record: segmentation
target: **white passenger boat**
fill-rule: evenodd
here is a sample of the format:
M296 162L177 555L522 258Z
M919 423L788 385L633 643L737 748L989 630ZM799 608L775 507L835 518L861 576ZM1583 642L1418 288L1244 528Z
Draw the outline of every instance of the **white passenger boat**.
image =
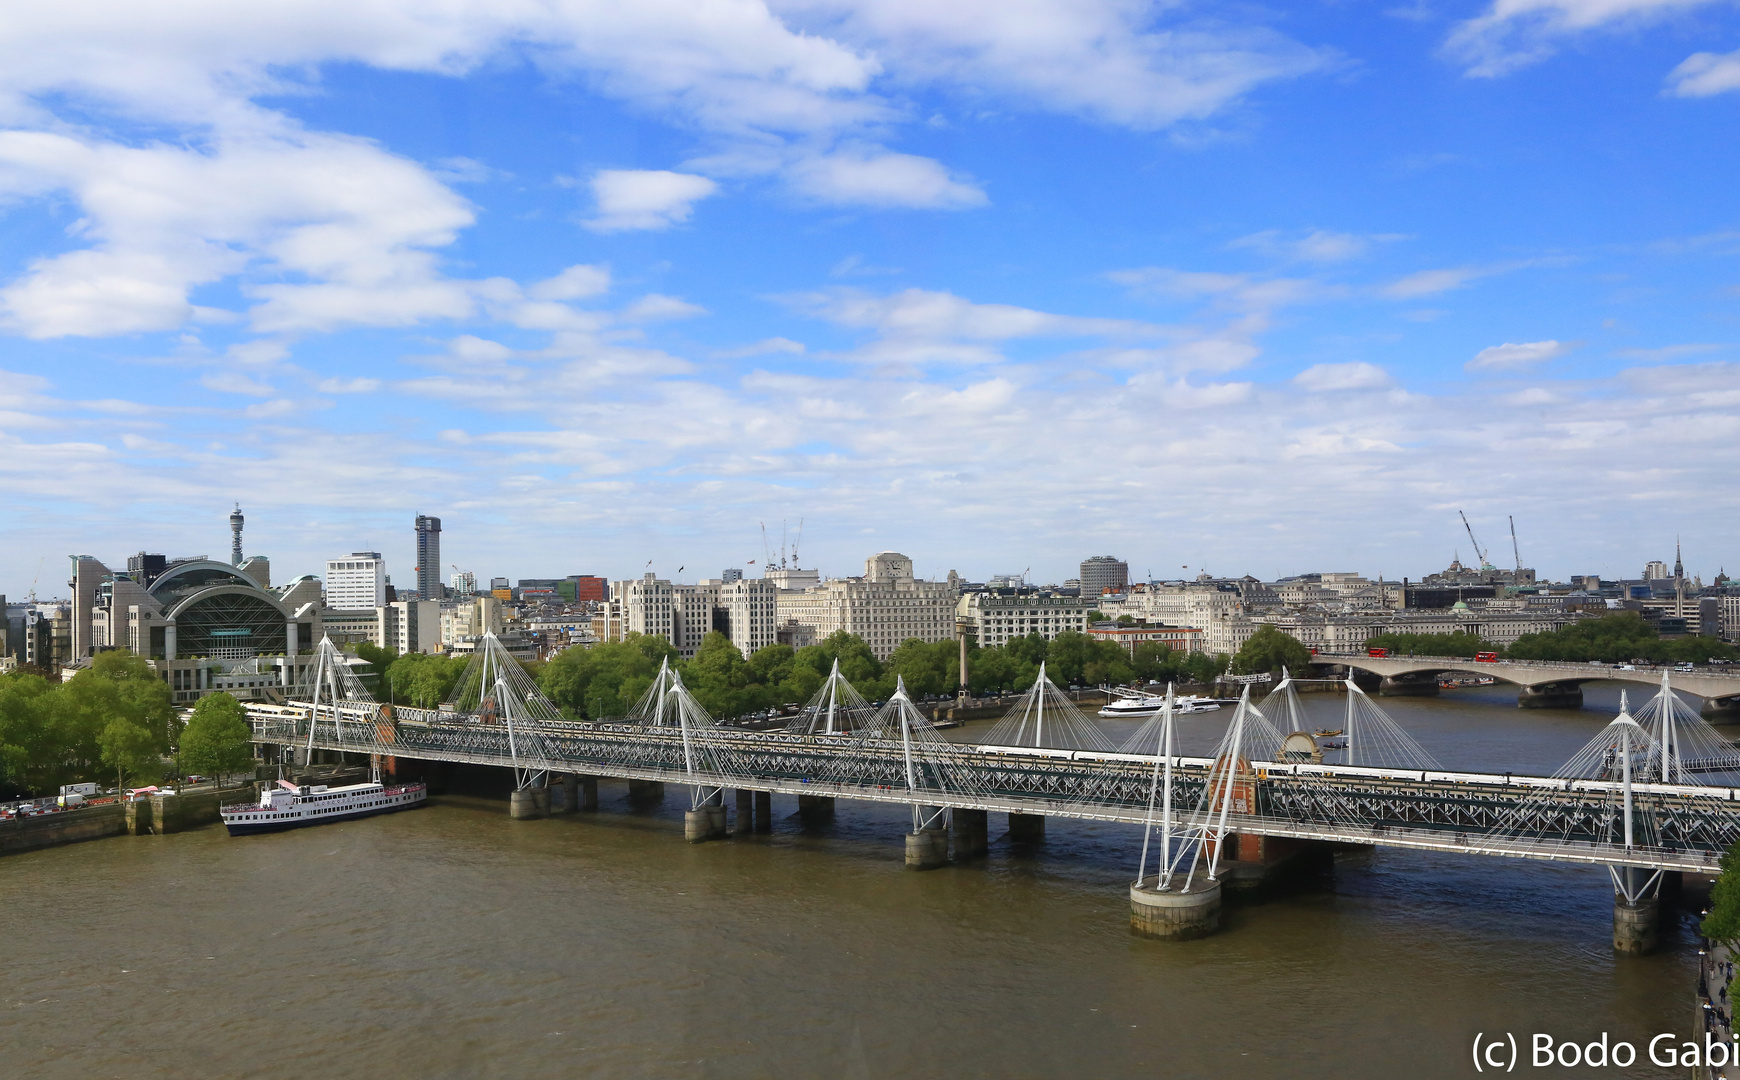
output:
M296 785L280 780L275 788L265 788L256 804L238 804L222 807L221 816L231 836L268 832L328 823L415 808L424 805L427 792L425 784L389 786L374 782L339 787Z
M1165 706L1165 696L1128 694L1110 702L1099 711L1098 715L1104 718L1147 718L1159 714ZM1175 698L1174 707L1175 714L1197 713L1218 710L1221 706L1217 700L1190 696Z

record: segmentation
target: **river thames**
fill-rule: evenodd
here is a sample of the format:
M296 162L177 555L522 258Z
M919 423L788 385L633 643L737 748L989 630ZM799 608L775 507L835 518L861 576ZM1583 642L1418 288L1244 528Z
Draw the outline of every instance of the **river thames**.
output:
M1656 956L1620 959L1611 950L1611 890L1605 870L1389 850L1339 855L1332 875L1286 899L1230 910L1220 934L1187 944L1140 939L1129 933L1127 891L1142 840L1136 828L1052 819L1043 845L1012 846L994 814L989 858L920 874L902 868L905 811L842 802L830 826L805 832L793 801L776 799L773 835L692 846L681 840L685 793L673 784L662 806L630 808L622 782L601 782L599 813L510 822L505 800L443 796L417 812L264 836L229 838L217 825L168 837L118 837L0 859L0 1077L849 1077L1318 1077L1472 1077L1475 1033L1545 1033L1586 1042L1603 1033L1641 1045L1658 1032L1690 1032L1697 965L1694 923L1683 916ZM1519 711L1504 687L1378 702L1448 768L1548 773L1612 718L1619 690L1591 686L1583 711ZM1312 715L1334 728L1342 698L1306 695ZM1203 739L1226 723L1227 711L1189 718ZM1604 1075L1680 1075L1644 1064ZM1115 740L1134 723L1107 724Z

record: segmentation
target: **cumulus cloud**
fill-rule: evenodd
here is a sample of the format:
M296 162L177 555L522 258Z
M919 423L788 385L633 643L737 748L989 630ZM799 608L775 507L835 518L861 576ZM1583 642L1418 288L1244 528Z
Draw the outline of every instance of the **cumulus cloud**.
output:
M880 208L901 207L936 209L959 209L983 205L988 201L983 191L970 180L952 175L947 168L933 159L870 147L859 147L801 159L790 168L790 182L793 190L822 202Z
M808 350L804 344L784 337L771 337L737 348L715 351L714 356L724 359L735 359L774 354L785 354L802 355Z
M638 322L660 321L691 318L706 313L704 308L677 298L660 294L649 294L628 307L621 314L625 321Z
M278 392L270 385L237 372L214 372L201 377L200 382L204 387L221 392L264 397L271 397Z
M1299 278L1267 278L1252 275L1189 271L1160 267L1145 267L1108 272L1107 278L1138 293L1153 296L1187 299L1209 298L1222 306L1244 311L1269 311L1279 307L1334 295L1339 291L1314 280Z
M1393 380L1385 370L1373 364L1362 362L1324 363L1311 366L1294 377L1293 383L1310 392L1324 392L1386 389L1393 386Z
M602 232L663 229L688 219L696 202L715 193L719 186L707 177L661 170L605 170L595 175L590 183L599 213L585 223L590 229Z
M367 377L357 377L352 379L330 378L317 382L316 388L323 393L342 394L351 394L372 393L382 386L381 380Z
M1529 343L1507 343L1482 349L1464 366L1471 371L1526 369L1566 355L1576 347L1576 343L1561 343L1555 339Z
M1668 92L1675 96L1686 97L1703 97L1740 89L1740 51L1724 54L1702 52L1694 54L1677 66L1668 76Z
M552 301L569 301L588 298L606 293L610 287L610 273L605 267L580 264L568 268L556 276L537 283L527 289L528 295L537 300Z
M1275 230L1268 230L1237 239L1228 246L1255 250L1273 257L1302 262L1325 263L1341 262L1357 258L1368 252L1374 244L1404 239L1400 234L1357 234L1316 229L1298 236Z
M1458 24L1445 43L1446 52L1465 66L1468 75L1479 77L1500 76L1551 56L1565 39L1600 28L1651 22L1716 0L1495 0L1487 12Z

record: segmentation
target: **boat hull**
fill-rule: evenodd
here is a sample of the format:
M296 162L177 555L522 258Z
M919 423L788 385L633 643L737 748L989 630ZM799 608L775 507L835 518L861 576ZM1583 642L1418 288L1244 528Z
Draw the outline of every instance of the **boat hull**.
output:
M368 817L395 813L417 809L426 805L426 799L419 799L407 803L366 809L340 816L314 816L283 820L251 822L245 821L224 821L229 835L237 836L287 831L301 828L336 824Z

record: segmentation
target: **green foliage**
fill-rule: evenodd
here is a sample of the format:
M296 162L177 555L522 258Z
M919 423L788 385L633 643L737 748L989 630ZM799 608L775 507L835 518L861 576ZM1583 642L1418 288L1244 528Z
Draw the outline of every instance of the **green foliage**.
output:
M1459 631L1452 633L1410 633L1396 632L1377 635L1365 641L1366 647L1388 649L1392 654L1465 658L1471 658L1480 652L1501 652L1501 647L1477 635Z
M632 634L625 641L602 643L588 649L570 648L559 654L545 665L540 673L540 683L546 695L570 717L596 720L623 716L652 684L662 660L668 657L674 662L679 655L664 637Z
M354 645L353 650L358 657L370 665L369 672L361 676L366 685L372 690L378 690L386 687L389 670L398 657L397 648L383 648L365 640Z
M1740 651L1711 637L1665 639L1636 612L1613 612L1598 618L1581 620L1555 631L1521 636L1504 654L1511 659L1584 662L1595 661L1613 663L1642 660L1654 663L1683 662L1703 663L1712 658L1733 660L1740 657Z
M1711 940L1734 946L1740 942L1740 841L1726 851L1721 860L1721 874L1712 888L1709 913L1700 926L1702 934Z
M1303 672L1311 662L1311 651L1296 639L1284 633L1273 625L1264 624L1252 636L1233 658L1232 665L1236 674L1254 674L1264 672L1277 672L1284 666L1293 672Z
M1213 681L1225 670L1228 660L1224 654L1209 655L1204 653L1175 651L1163 642L1139 642L1134 651L1132 666L1136 679L1144 682L1173 683L1208 683Z
M189 772L219 776L220 782L229 775L249 769L253 765L252 734L244 706L229 693L218 692L201 699L196 705L181 738L180 746L183 765Z
M447 699L469 662L466 658L413 653L398 657L391 662L386 674L386 695L393 702L424 708L434 708Z
M123 782L129 775L155 780L161 775L162 759L179 735L179 722L166 684L144 661L123 649L98 653L90 668L78 672L68 683L54 683L33 672L0 676L0 786L16 792L49 793L62 784L103 779L106 766Z
M1124 627L1129 627L1135 625L1136 620L1133 616L1126 614L1120 614L1116 621L1117 625Z

